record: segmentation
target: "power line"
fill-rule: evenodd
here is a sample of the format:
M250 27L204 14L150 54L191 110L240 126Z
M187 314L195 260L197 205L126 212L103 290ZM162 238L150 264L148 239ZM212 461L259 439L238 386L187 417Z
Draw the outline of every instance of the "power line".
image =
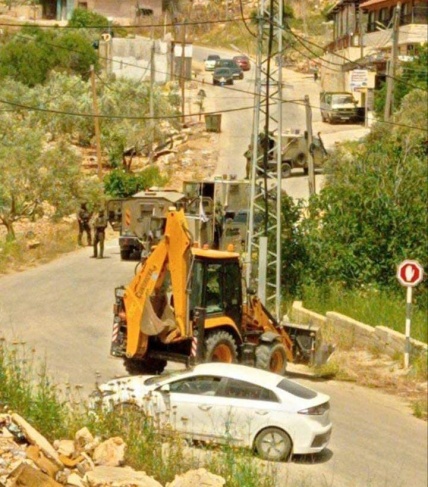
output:
M154 24L134 25L129 24L127 25L119 25L115 27L118 29L141 29L161 27L161 28L168 27L189 26L198 25L222 24L227 23L238 22L242 20L251 20L249 19L243 19L236 17L229 19L223 19L188 22L184 22L176 21L169 23ZM57 24L55 25L32 24L28 23L20 24L0 23L0 26L7 27L33 27L42 29L69 30L78 30L82 29L89 30L93 29L102 30L114 30L115 26L113 25L102 25L80 26L73 26L67 25L61 26Z

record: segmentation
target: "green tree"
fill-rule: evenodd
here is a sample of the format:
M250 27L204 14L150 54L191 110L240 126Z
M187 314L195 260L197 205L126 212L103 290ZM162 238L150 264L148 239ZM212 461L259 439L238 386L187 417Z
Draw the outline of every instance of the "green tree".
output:
M377 125L363 143L350 144L341 148L333 155L326 169L327 182L322 192L311 200L309 207L309 216L303 224L305 246L309 256L309 262L306 281L320 283L338 282L350 287L368 283L380 286L395 287L395 266L405 258L414 258L426 265L428 258L426 241L428 186L428 167L426 163L426 122L428 101L426 92L416 90L403 99L402 108L395 118L397 125L392 127L381 124ZM402 126L412 118L412 126L420 126L421 130Z
M153 186L164 186L168 179L161 175L159 169L156 167L149 167L138 173L133 173L120 169L115 169L112 171L104 178L105 190L108 196L121 198L131 196L140 191L145 190Z
M394 81L394 105L397 109L401 106L401 102L406 95L416 88L424 90L428 90L428 44L419 47L417 54L413 60L409 62L402 62L399 67L397 74ZM380 89L376 91L375 98L375 113L381 118L383 118L386 96L386 83L383 83Z
M45 31L36 27L24 27L20 32L16 34L7 42L0 46L0 79L11 78L30 87L45 83L53 70L61 71L78 74L87 79L89 75L89 68L91 64L98 66L98 57L88 38L78 32Z
M68 27L83 28L107 28L109 23L107 18L104 16L95 12L86 9L78 8L74 9L71 17L68 23Z
M14 224L23 219L35 219L42 216L46 203L54 208L54 216L59 217L69 214L75 210L78 201L84 197L90 192L94 198L99 198L102 193L102 187L98 183L98 191L94 191L94 184L90 181L87 185L80 170L80 157L71 146L62 142L47 145L46 135L42 126L34 125L30 119L24 119L6 113L0 117L0 224L7 229L7 238L12 241L15 237Z

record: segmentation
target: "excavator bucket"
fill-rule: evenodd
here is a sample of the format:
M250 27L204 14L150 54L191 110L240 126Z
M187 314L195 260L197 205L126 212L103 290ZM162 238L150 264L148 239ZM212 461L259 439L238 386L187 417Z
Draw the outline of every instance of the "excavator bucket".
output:
M312 324L300 324L284 321L282 324L293 342L293 349L294 361L297 363L306 363L319 366L327 362L328 359L333 352L335 347L331 345L323 343L320 326Z

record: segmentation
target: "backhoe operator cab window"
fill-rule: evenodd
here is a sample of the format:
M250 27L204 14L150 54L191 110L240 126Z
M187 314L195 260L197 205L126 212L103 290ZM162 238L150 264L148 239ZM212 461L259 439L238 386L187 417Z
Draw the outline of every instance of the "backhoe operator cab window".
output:
M220 313L229 316L238 324L241 320L242 289L241 286L241 273L238 261L234 260L229 261L225 260L220 260L196 259L193 268L190 301L190 311L199 306L205 308L207 315Z

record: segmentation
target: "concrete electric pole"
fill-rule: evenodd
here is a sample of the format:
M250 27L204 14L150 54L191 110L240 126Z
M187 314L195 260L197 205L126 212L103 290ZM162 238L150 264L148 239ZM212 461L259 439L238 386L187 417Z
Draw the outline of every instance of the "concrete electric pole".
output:
M387 88L384 112L384 120L388 121L391 117L393 110L394 88L395 77L398 52L399 25L401 6L399 1L395 8L394 14L393 27L392 41L391 56L388 67L387 82Z

